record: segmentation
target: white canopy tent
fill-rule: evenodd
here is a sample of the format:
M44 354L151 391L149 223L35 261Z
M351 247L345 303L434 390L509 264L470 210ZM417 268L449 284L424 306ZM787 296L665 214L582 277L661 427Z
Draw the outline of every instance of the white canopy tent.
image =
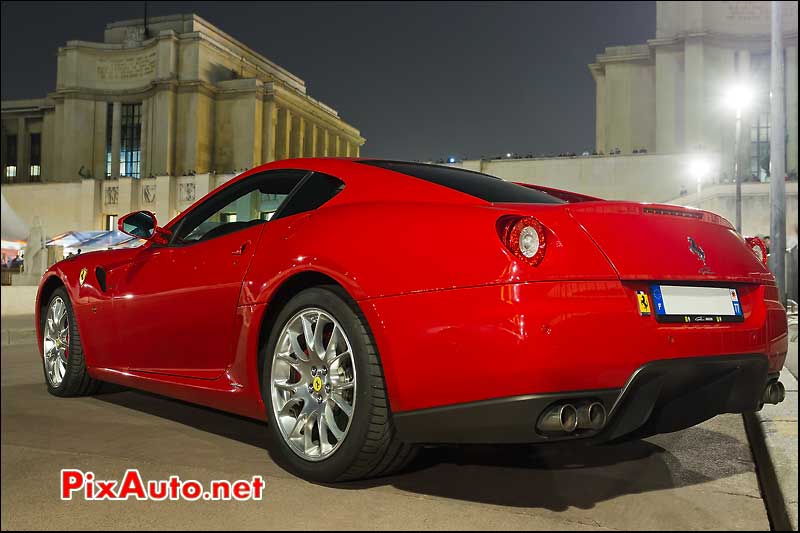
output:
M30 233L30 228L13 209L2 194L0 193L2 200L0 211L0 230L2 241L26 241Z
M123 248L140 246L144 241L140 239L132 237L116 230L112 231L71 231L54 237L47 242L48 245L58 245L64 247L64 254L76 253L80 249L82 253L113 248Z

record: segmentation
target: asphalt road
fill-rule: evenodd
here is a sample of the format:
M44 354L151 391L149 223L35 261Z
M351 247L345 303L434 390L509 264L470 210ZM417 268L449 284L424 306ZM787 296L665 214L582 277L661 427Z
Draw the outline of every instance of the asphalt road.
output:
M769 525L740 416L724 415L690 430L623 445L582 450L534 449L527 447L476 447L427 450L409 472L388 478L331 487L312 484L289 475L271 461L264 443L264 427L257 422L135 391L118 391L91 398L59 399L47 395L34 346L10 346L2 349L2 529L310 529L319 531L345 529L769 529ZM62 467L94 472L98 479L119 479L127 468L139 468L145 479L166 479L172 474L206 483L214 479L239 480L261 474L267 481L264 500L241 502L112 502L60 501L58 478Z

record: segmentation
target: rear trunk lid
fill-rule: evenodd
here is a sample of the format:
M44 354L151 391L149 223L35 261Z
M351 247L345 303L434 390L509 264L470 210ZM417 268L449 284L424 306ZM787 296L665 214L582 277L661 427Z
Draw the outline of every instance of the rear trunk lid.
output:
M740 282L761 283L772 280L772 275L764 266L727 221L715 214L700 210L667 205L604 201L575 203L565 206L572 217L596 243L623 280L693 281L712 282Z

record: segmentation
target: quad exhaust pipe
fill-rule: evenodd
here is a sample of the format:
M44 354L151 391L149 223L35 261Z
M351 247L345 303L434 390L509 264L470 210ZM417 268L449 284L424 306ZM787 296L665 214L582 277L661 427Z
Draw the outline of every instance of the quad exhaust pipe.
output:
M777 404L785 400L785 386L779 381L774 381L767 384L762 397L762 402L766 404Z
M540 418L537 427L542 433L572 433L577 430L599 430L605 426L607 416L604 405L599 402L585 402L576 406L569 403L557 404L548 408Z
M578 429L583 429L598 430L604 428L606 421L606 411L604 405L598 401L581 405L577 408L578 418Z
M571 433L577 429L578 423L578 417L576 408L570 404L560 404L550 407L541 418L537 426L542 432L549 433Z

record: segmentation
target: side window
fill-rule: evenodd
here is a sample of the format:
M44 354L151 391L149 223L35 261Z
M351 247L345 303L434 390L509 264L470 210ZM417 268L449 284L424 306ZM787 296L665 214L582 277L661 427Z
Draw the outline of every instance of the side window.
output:
M304 212L315 210L331 199L343 189L345 185L342 181L336 178L325 174L313 172L302 184L298 189L294 191L276 215L276 218L281 218Z
M180 222L172 240L172 244L185 244L212 239L224 235L258 224L269 221L296 187L309 172L298 170L283 170L268 172L252 176L227 188L199 205Z

